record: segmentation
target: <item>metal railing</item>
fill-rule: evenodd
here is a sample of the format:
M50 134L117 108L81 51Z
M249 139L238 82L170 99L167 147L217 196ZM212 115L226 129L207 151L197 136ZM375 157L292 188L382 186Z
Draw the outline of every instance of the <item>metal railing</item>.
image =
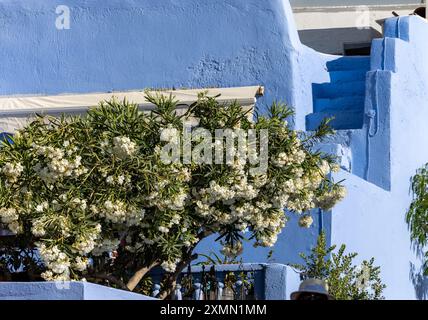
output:
M287 266L281 264L243 263L245 264L223 265L216 265L192 267L182 273L179 277L171 299L177 300L287 300L286 286L287 272ZM156 269L151 274L153 285L151 297L158 297L162 288L162 281L164 273L161 269Z

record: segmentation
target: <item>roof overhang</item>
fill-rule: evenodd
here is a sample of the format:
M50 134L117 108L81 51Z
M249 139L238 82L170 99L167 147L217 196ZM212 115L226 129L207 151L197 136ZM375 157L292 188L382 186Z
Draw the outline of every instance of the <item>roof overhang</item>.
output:
M23 127L30 120L37 114L47 115L76 114L85 114L89 109L97 106L100 101L108 101L115 97L118 101L125 99L130 102L137 104L142 111L149 111L156 107L145 99L145 90L140 91L132 91L105 93L73 94L45 96L0 97L0 132L12 132ZM253 115L253 108L255 104L257 96L263 95L263 87L259 86L249 86L247 87L219 88L208 88L181 90L164 90L148 91L152 93L157 92L166 95L173 95L179 102L178 113L184 113L188 106L197 101L199 92L207 92L207 96L215 96L220 95L217 99L220 103L226 105L236 101L246 110L250 110L248 115L251 119Z
M85 112L90 108L97 106L100 101L111 100L113 97L119 100L127 99L130 102L138 104L141 110L150 110L155 107L145 99L145 91L132 91L105 93L78 94L47 96L0 97L0 117L27 115L34 113L50 114L67 113L78 113ZM152 93L158 92L169 96L171 93L180 103L179 107L185 108L197 100L199 93L206 91L209 96L213 96L220 95L217 101L226 104L236 101L243 106L253 106L256 101L256 96L262 94L264 87L256 86L250 86L248 87L218 88L179 90L170 90L148 91Z

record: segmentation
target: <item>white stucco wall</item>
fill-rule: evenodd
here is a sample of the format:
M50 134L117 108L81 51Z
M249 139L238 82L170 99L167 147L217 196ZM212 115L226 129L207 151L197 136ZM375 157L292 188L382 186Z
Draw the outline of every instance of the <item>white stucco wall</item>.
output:
M366 6L341 6L319 7L294 7L293 10L297 26L302 43L318 51L333 54L344 54L344 43L369 43L372 39L381 37L382 31L382 27L376 20L392 17L392 11L396 12L400 15L407 15L413 12L420 4L412 5L388 5Z

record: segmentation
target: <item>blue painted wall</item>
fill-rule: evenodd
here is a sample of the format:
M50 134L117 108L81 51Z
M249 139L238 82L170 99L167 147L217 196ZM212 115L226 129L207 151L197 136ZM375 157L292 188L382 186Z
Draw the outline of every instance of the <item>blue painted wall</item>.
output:
M11 1L7 0L0 3L0 22L2 29L0 36L0 58L3 62L0 68L0 95L29 94L54 94L68 92L104 92L114 90L126 90L146 88L172 88L256 85L265 84L267 90L265 99L259 103L269 103L274 97L281 97L293 104L293 90L288 80L294 77L290 51L298 41L297 32L292 26L288 3L279 0L264 2L252 0L248 1L172 0L159 1L145 0L95 0L91 1L77 0L33 0ZM58 16L55 11L58 5L67 5L70 9L71 21L69 30L58 30L55 25Z
M385 190L347 173L341 172L338 178L346 178L349 193L348 197L333 210L332 241L344 241L349 245L350 249L360 251L366 256L375 256L382 269L383 277L388 286L387 291L387 298L427 298L427 282L419 271L420 263L409 240L409 232L403 218L411 200L409 179L428 159L427 137L428 129L425 123L428 116L428 61L426 57L428 30L427 22L415 16L409 17L394 18L387 21L385 28L386 39L374 40L371 56L371 71L367 74L366 111L374 110L377 115L372 123L367 118L365 125L367 131L371 125L372 136L368 141L370 175L377 175L389 180L390 188Z
M92 0L5 0L0 3L0 95L47 94L97 92L151 88L191 88L265 85L266 95L258 101L257 107L261 111L274 100L284 100L296 108L295 129L308 129L327 112L338 116L335 125L339 132L328 144L342 158L343 170L336 178L346 178L349 196L330 213L325 213L322 223L334 243L347 243L350 250L358 251L363 259L375 256L382 269L383 278L388 287L386 294L388 298L419 298L424 291L420 284L412 282L411 268L418 269L418 262L412 251L404 215L410 201L409 179L416 169L428 160L428 148L424 148L426 135L428 67L426 56L428 25L417 17L405 17L388 21L386 27L386 39L375 40L371 58L345 58L318 53L300 43L288 0L162 0ZM315 209L315 224L308 230L300 230L294 217L278 240L272 259L277 263L298 262L298 252L306 251L314 244L321 222ZM70 7L71 21L69 30L58 30L54 24L58 16L55 11L58 4ZM264 262L270 249L254 249L250 246L243 257L247 261ZM200 245L200 250L206 252L216 247L209 241ZM343 101L351 102L348 109L341 107Z
M156 299L143 295L115 289L91 283L83 282L0 282L0 300L156 300Z

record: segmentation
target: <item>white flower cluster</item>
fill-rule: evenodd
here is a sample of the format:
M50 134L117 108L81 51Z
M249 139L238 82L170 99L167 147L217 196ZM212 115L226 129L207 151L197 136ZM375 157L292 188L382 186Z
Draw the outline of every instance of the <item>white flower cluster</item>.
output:
M91 206L91 211L98 214L100 216L105 218L113 223L117 223L126 222L128 226L135 225L139 224L144 217L145 210L131 207L127 205L123 202L118 200L112 201L107 199L99 209L94 205Z
M159 226L158 229L161 233L165 233L165 234L169 232L169 228L164 226Z
M180 138L180 137L179 133L177 129L172 127L173 126L169 126L165 128L162 128L160 131L160 139L161 141L170 142L178 142Z
M17 210L13 208L6 208L2 207L4 208L0 208L0 216L1 222L7 225L10 231L16 234L18 234L22 232L22 226L19 222L19 216Z
M69 204L74 208L79 209L83 211L85 211L87 208L87 200L83 199L75 198L71 200Z
M199 193L202 202L196 205L201 208L204 206L213 204L218 201L222 201L225 205L226 204L232 205L236 200L240 199L251 200L255 198L258 193L258 189L249 183L248 182L245 176L241 176L236 182L228 186L223 186L219 185L215 180L211 181L208 188L202 189Z
M72 265L73 269L77 270L81 272L85 271L87 268L89 261L89 259L85 257L81 257L79 256L77 257L76 257L75 261Z
M234 171L237 173L230 178L228 186L221 186L215 181L210 181L210 187L195 193L196 198L195 205L195 211L203 217L207 217L214 218L220 227L233 224L237 230L244 232L250 226L257 235L258 244L265 246L273 246L277 239L277 235L285 225L285 216L282 209L274 208L271 202L263 201L255 201L259 194L262 187L267 183L267 176L259 176L255 178L253 183L248 183L247 176L242 171L243 169L236 166ZM224 205L229 206L229 210L224 211ZM232 255L234 250L229 250ZM222 209L219 209L218 203Z
M185 204L188 197L188 195L186 191L182 189L171 199L167 199L164 203L169 209L178 211L184 209Z
M363 263L363 264L357 267L355 271L359 274L356 280L356 285L359 290L363 290L367 289L370 285L371 270L367 264Z
M119 185L129 185L131 181L131 180L130 176L126 175L120 175L116 177L114 176L109 176L106 178L106 182L111 185L113 185L117 183Z
M49 205L47 201L45 201L41 203L36 206L35 209L36 212L40 213L46 210L49 206Z
M294 168L292 177L284 182L278 183L274 178L266 185L272 195L272 204L277 208L286 208L295 212L304 212L316 207L327 208L333 205L343 198L343 190L337 188L328 193L320 197L318 193L319 188L324 178L330 171L330 167L327 161L323 160L318 169L314 169L311 171L300 168Z
M295 151L294 152L290 154L290 153L281 152L276 159L273 160L274 165L278 167L283 167L292 164L300 164L304 162L306 155L306 153L302 150L300 150L296 148L295 148L291 150Z
M277 240L277 236L285 225L286 219L283 209L276 209L271 207L271 204L264 202L259 202L254 205L244 205L248 211L249 215L246 219L252 226L257 235L258 244L262 246L271 247L275 244Z
M242 254L243 250L243 247L242 242L237 242L232 245L233 244L224 244L222 250L221 248L221 253L226 257L230 258L234 258Z
M188 191L185 187L191 179L191 173L189 169L184 167L177 168L173 167L162 172L163 174L154 184L155 190L145 197L149 207L155 207L162 211L167 209L177 211L183 210L186 203L190 196ZM164 192L167 186L172 184L178 187L173 193Z
M341 200L346 196L347 192L346 188L343 186L338 186L335 188L329 193L327 193L317 198L315 202L317 206L324 210L328 210L332 208L337 202Z
M77 177L88 172L88 169L84 167L81 163L82 158L78 155L71 159L66 159L64 150L50 146L41 146L33 143L33 148L38 156L44 156L46 163L44 166L43 162L39 162L33 167L34 171L38 173L42 180L49 184L55 183L58 180L65 177Z
M47 247L44 243L38 243L36 246L43 261L48 270L41 276L46 280L65 280L65 281L69 279L70 270L69 270L71 263L69 257L63 252L55 245L51 247Z
M310 228L313 223L313 219L311 215L307 214L302 216L301 216L299 220L299 226L305 228Z
M118 136L113 139L113 142L112 153L121 159L125 159L131 157L137 150L137 145L127 137L123 136Z
M84 233L79 234L76 238L74 243L72 245L73 250L83 256L89 253L97 246L97 242L95 241L99 238L101 231L101 225L97 224L95 227L88 230Z
M35 219L34 221L33 219L31 231L34 236L38 237L42 237L46 235L45 222L45 220L43 219Z
M178 258L177 260L171 261L166 261L162 262L161 267L167 272L175 272L178 261L179 262Z
M95 256L99 256L103 254L104 253L110 253L119 247L120 241L119 239L103 239L100 244L97 245L92 252L93 255Z
M32 220L32 226L31 231L34 236L38 237L42 237L46 235L48 231L45 227L49 226L51 232L55 231L65 238L69 237L71 233L70 219L68 216L61 214L61 212L50 213L45 211L50 207L47 201L44 201L36 206L35 212L45 214L40 215ZM59 208L59 203L53 199L51 207L54 210Z
M12 184L17 182L19 177L23 171L24 167L20 164L22 163L7 163L3 165L2 172L6 177L7 181Z

